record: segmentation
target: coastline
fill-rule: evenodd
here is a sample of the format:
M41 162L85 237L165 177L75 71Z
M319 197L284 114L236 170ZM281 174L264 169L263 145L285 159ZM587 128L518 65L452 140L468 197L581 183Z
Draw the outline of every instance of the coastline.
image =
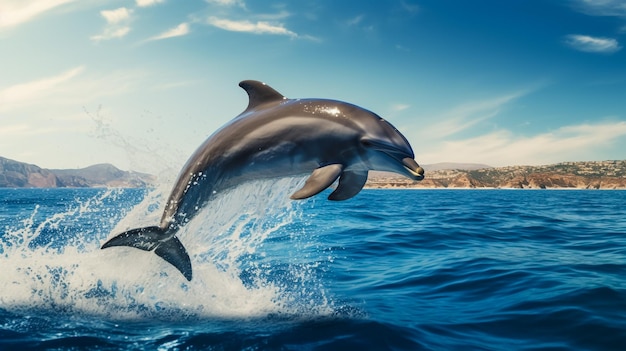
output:
M380 171L370 171L364 188L371 189L535 189L626 190L626 160L615 161L592 161L570 162L540 166L518 166L477 168L468 164L445 164L445 167L453 167L458 166L466 168L440 168L441 165L423 166L426 170L425 178L421 181L414 181L395 173ZM0 157L0 188L148 188L154 186L156 176L130 171L123 171L110 164L99 164L80 169L45 169L38 166Z
M454 190L496 190L519 191L559 191L563 190L570 191L626 191L626 188L575 188L569 187L535 188L522 188L500 187L426 187L418 187L414 186L410 187L368 187L367 185L362 189L371 190L379 190L383 191L390 190L433 190L437 191Z

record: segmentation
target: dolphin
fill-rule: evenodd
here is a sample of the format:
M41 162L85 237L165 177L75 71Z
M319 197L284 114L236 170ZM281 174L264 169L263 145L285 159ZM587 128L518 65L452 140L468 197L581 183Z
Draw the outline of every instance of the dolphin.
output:
M328 200L347 200L360 192L366 182L369 169L394 172L415 180L422 180L425 172L414 159L414 153L407 139L391 124L374 113L349 103L326 99L289 99L261 81L246 80L238 84L248 93L249 103L244 111L209 137L192 155L180 172L165 206L159 225L129 230L115 236L102 245L102 249L117 246L128 246L155 253L178 269L189 282L192 278L192 268L189 254L175 234L188 222L219 192L250 180L296 176L310 174L303 187L289 197L294 200L305 199L320 193L338 180L336 188L328 196Z

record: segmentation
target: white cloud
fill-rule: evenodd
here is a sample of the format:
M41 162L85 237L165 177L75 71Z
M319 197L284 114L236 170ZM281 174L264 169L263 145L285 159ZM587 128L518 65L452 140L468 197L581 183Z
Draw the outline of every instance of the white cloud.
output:
M626 17L626 2L623 0L576 0L574 3L574 7L580 11L586 14L594 16L605 16Z
M132 11L124 7L112 10L104 10L99 13L104 18L107 23L102 33L89 37L93 41L98 41L107 40L124 37L132 30L128 24L131 18Z
M181 23L181 24L158 35L150 38L147 40L158 40L175 37L187 35L190 31L188 23Z
M2 0L0 3L0 29L13 27L32 20L36 17L46 12L65 4L77 1L75 0L48 0L44 1L38 0Z
M147 7L161 3L162 3L166 0L136 0L136 5L139 7Z
M102 17L104 17L108 24L115 24L130 19L131 10L124 7L122 7L114 10L102 10L100 13Z
M264 21L252 22L245 20L236 21L214 17L209 17L208 22L211 25L221 29L229 31L253 33L258 34L285 35L294 38L299 36L296 33L287 29L281 24L274 24Z
M616 39L600 37L595 37L584 35L569 35L565 37L565 43L574 49L585 52L598 53L613 53L619 51L621 47Z
M0 111L7 111L20 106L31 104L36 100L52 94L60 86L66 83L84 71L84 67L80 66L64 72L58 75L15 85L0 90Z
M506 130L500 130L473 138L449 141L444 141L435 145L429 145L428 149L422 150L416 150L418 161L423 163L450 162L467 162L484 163L494 166L547 164L565 161L584 160L593 159L597 151L609 148L620 139L626 139L626 121L592 124L583 124L562 127L552 132L545 133L530 137L523 137Z

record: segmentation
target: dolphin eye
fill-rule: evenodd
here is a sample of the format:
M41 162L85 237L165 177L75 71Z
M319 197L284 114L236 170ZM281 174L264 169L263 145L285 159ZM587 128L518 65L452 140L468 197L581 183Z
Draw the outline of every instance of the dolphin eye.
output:
M362 139L361 141L361 145L365 147L371 147L373 145L370 141L366 139Z

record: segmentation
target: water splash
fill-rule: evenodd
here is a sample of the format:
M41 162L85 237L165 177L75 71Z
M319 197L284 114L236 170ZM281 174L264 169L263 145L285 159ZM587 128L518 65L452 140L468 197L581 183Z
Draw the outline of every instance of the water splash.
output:
M35 206L31 214L7 229L0 241L0 309L23 314L44 313L91 316L112 320L145 319L172 320L206 318L228 319L265 318L269 316L321 316L333 313L332 300L326 296L321 279L323 268L313 250L299 255L294 249L315 247L303 226L302 204L288 200L289 195L302 185L302 178L248 183L219 195L190 223L179 232L180 238L190 254L194 271L194 279L188 283L178 271L153 253L125 247L100 250L99 245L109 237L131 227L139 227L158 223L165 196L169 190L166 186L141 194L142 199L127 198L127 192L112 189L100 192L88 198L73 198L64 209L49 210L42 204Z

